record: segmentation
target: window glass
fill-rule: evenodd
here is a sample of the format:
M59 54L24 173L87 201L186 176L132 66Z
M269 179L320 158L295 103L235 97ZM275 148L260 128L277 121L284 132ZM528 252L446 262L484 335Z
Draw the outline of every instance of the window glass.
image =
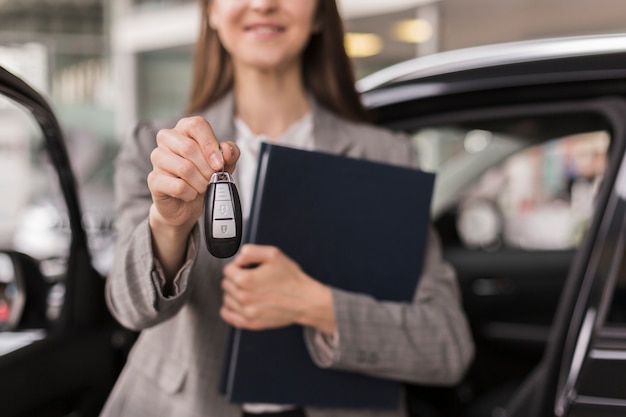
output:
M456 209L456 228L462 244L466 246L487 248L499 246L537 250L553 250L573 248L579 244L592 214L594 197L605 170L609 135L605 130L563 136L529 147L529 139L482 130L463 130L455 128L423 129L414 135L413 140L420 153L423 168L438 173L433 206L434 220Z
M70 233L66 205L61 193L57 175L48 158L40 128L30 114L4 97L0 97L0 177L0 187L3 197L3 202L0 206L0 245L4 248L19 251L40 261L40 266L46 286L55 290L51 293L57 298L48 300L47 313L48 319L52 321L57 318L62 302L63 286L66 270L66 261L70 243Z
M146 52L138 55L138 109L140 118L152 120L156 119L173 118L183 113L188 104L192 73L192 58L193 52L191 47L181 47L169 49Z
M137 10L152 9L157 8L168 7L186 4L191 4L196 2L196 0L132 0L133 7Z

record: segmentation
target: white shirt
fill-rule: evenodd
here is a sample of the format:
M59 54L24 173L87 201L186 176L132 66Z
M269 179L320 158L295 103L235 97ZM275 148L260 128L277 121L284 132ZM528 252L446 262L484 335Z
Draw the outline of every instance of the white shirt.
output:
M314 146L312 113L309 112L300 119L291 125L282 135L277 138L273 139L268 136L263 134L259 135L253 133L243 120L237 117L235 120L236 136L236 142L240 150L240 156L238 161L236 170L238 186L242 207L243 218L247 218L249 214L256 176L260 148L262 142L267 142L283 146L306 150L313 150Z

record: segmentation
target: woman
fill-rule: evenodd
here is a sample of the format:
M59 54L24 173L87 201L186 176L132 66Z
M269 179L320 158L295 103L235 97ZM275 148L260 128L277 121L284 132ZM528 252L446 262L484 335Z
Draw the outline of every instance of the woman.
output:
M202 32L197 47L190 113L172 128L141 124L119 154L116 180L119 237L114 268L107 281L107 300L112 313L126 327L142 331L103 412L103 416L238 416L259 413L288 416L406 416L406 409L386 411L319 409L295 405L229 404L217 391L227 325L256 330L299 324L305 327L308 349L316 365L424 384L453 384L462 377L474 353L467 323L462 312L454 271L442 260L438 240L431 232L419 288L412 304L378 302L365 296L327 287L301 269L278 248L246 244L234 258L225 261L212 257L201 243L198 221L202 211L203 194L212 173L223 168L235 174L245 213L249 206L258 148L262 140L305 149L312 149L414 167L417 157L405 137L363 123L364 113L355 90L350 63L343 49L342 26L334 0L201 0ZM378 364L364 363L350 353L357 349L378 350ZM383 329L374 333L367 326L373 316ZM259 264L255 269L244 268L250 264Z

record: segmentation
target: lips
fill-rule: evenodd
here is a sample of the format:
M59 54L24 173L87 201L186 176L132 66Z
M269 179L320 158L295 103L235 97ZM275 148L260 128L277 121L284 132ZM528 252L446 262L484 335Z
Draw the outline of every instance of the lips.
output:
M272 24L252 24L244 27L246 32L255 33L261 35L271 35L283 32L285 31L285 27L280 25Z

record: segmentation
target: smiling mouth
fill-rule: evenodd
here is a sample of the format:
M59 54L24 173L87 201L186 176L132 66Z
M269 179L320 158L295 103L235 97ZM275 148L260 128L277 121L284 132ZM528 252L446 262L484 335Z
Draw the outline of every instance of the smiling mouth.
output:
M279 26L269 25L256 25L254 26L250 26L245 28L246 32L250 32L260 34L272 34L284 32L284 28Z

